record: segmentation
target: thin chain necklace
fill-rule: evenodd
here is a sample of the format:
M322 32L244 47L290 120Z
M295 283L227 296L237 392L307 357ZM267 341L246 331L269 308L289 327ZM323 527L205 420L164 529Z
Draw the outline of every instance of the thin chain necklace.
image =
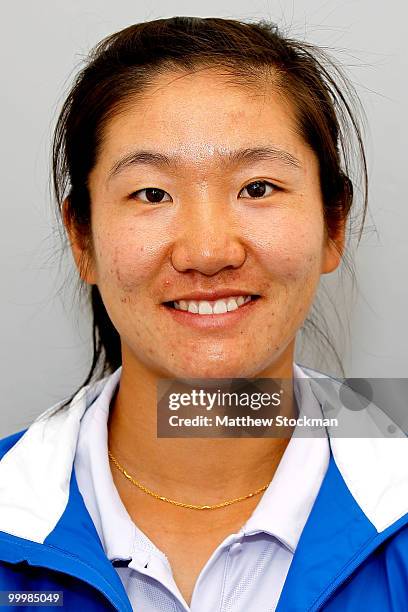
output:
M122 467L109 450L108 449L108 454L113 463L124 476L133 484L146 493L158 499L174 505L192 509L203 510L208 510L215 509L227 506L254 496L267 489L270 483L267 484L253 492L241 497L236 498L221 503L210 505L201 505L187 504L170 499L164 496L161 496L155 493L137 481Z

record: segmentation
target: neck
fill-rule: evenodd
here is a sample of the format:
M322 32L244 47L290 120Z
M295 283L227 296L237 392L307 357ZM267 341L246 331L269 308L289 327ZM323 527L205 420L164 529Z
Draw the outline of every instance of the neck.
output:
M159 376L146 369L140 362L123 359L120 385L112 401L108 425L108 444L112 453L129 474L142 484L161 495L187 503L198 504L213 504L244 495L270 482L289 441L289 437L285 438L157 438L157 420L156 387ZM283 378L293 380L293 356L290 352L286 357L255 377L260 378ZM285 413L292 417L295 413L292 383Z

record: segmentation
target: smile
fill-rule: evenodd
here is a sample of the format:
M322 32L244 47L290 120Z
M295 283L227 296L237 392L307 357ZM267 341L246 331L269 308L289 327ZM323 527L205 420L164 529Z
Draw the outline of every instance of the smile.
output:
M193 314L204 315L215 315L222 314L236 310L257 296L231 296L213 301L203 300L198 301L196 300L183 300L171 302L168 304L177 310L185 311Z
M174 321L180 324L199 329L209 329L219 330L222 328L228 328L236 324L256 309L257 304L261 301L259 295L244 296L233 296L226 298L217 300L213 302L205 300L201 301L191 300L184 300L168 302L162 304L164 311L171 315Z

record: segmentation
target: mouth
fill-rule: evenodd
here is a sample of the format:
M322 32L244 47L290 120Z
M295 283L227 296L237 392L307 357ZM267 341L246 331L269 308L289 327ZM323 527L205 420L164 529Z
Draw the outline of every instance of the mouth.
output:
M260 299L260 295L249 295L245 296L231 296L211 301L207 300L184 300L164 302L163 305L168 308L188 314L192 314L199 317L204 316L224 315L243 308Z

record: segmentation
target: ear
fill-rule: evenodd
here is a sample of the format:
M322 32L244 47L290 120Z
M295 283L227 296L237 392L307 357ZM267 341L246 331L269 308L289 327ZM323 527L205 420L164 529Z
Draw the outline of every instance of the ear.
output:
M80 276L82 280L89 284L96 284L96 278L92 258L86 246L86 242L83 235L82 237L78 231L69 212L69 200L67 197L62 204L62 218L68 236L73 257Z
M335 236L329 237L326 230L325 243L323 249L323 253L321 274L325 274L333 272L338 267L341 262L345 247L345 226L346 222L344 219Z

